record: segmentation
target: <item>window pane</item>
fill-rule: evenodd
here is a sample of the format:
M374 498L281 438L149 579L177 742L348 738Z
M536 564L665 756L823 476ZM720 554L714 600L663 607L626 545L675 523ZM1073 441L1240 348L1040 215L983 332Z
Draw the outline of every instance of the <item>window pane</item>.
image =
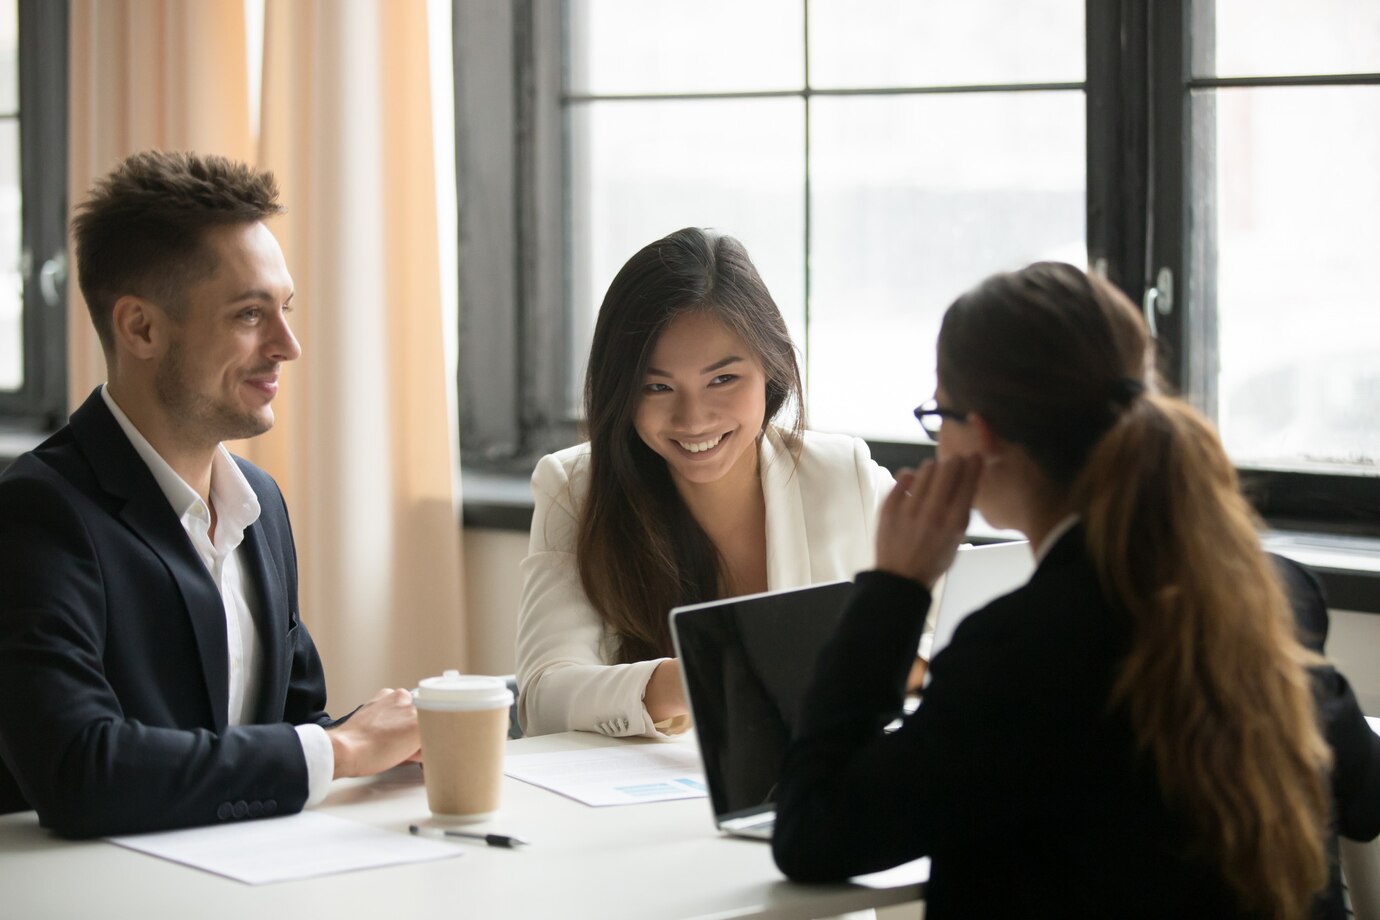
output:
M571 406L577 405L595 315L610 282L627 259L648 243L686 226L714 227L742 241L787 320L797 344L802 342L804 306L804 102L796 97L772 99L589 103L571 107L572 304L573 308Z
M13 0L0 0L0 115L14 115L18 109L18 4Z
M20 267L21 245L21 202L19 156L19 125L14 119L0 120L0 390L17 391L23 384L22 288L23 283Z
M1310 0L1304 4L1295 0L1198 0L1198 6L1215 18L1215 43L1203 48L1195 48L1195 75L1226 77L1380 72L1380 3L1375 0Z
M16 116L18 105L18 42L17 3L0 1L0 390L17 391L23 384L22 279L19 269L22 242L21 227L19 148L19 130Z
M1216 162L1204 155L1196 166L1208 170L1207 182L1196 182L1197 209L1210 213L1215 203L1218 254L1216 276L1219 348L1218 421L1227 449L1238 465L1270 468L1375 473L1380 463L1380 293L1375 284L1376 253L1380 253L1380 143L1380 86L1245 89L1195 94L1195 131L1216 135Z
M911 0L810 0L810 81L814 89L1043 82L1079 82L1084 77L1084 5L1082 0L968 0L964 2L922 3Z
M804 85L803 0L697 0L693 3L648 2L644 0L570 0L568 17L569 43L569 91L579 94L641 94L679 92L717 92L801 89Z
M1035 259L1058 259L1086 265L1084 96L1080 91L815 99L811 113L812 276L809 341L810 426L891 440L920 441L922 436L910 410L933 393L934 349L940 318L952 299L993 271L1017 268Z

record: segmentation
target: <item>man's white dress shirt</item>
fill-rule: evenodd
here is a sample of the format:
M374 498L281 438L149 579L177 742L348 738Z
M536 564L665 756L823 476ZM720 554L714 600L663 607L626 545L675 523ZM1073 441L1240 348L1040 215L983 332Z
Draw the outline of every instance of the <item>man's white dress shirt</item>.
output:
M229 687L228 724L241 725L251 720L259 696L261 647L253 614L258 599L253 587L244 578L240 549L246 529L258 520L261 510L256 494L225 447L219 445L213 461L209 495L216 512L214 540L210 534L212 512L200 495L178 475L131 422L102 385L101 397L163 492L220 593L226 616ZM315 805L326 797L334 771L333 749L323 727L315 724L295 725L308 770L309 793L306 806Z

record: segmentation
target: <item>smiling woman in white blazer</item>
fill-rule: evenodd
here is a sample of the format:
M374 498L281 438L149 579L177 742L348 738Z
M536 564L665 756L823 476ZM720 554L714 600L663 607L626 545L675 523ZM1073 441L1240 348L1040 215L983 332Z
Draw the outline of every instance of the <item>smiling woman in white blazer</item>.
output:
M590 442L543 457L532 476L534 508L529 554L522 563L523 585L516 646L520 721L528 735L578 729L618 736L677 734L689 726L677 662L672 656L667 614L676 605L847 578L873 565L876 511L894 483L858 438L803 431L799 369L783 319L740 243L711 231L685 229L643 248L617 274L600 309L586 378L585 406Z

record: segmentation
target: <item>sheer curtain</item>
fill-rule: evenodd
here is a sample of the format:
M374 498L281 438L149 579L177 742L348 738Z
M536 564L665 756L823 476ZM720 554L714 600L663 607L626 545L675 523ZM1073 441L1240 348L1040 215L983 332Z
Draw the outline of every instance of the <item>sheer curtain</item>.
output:
M299 562L302 613L325 660L332 711L343 712L381 686L412 686L421 676L466 664L455 446L449 408L441 296L425 0L269 0L265 8L261 121L257 150L249 122L244 0L179 1L76 0L72 12L72 201L79 201L93 180L129 152L150 147L183 148L238 157L276 172L289 213L270 222L296 284L294 323L304 356L285 370L273 431L231 449L266 468L282 486L292 515ZM103 378L103 363L78 293L73 295L72 391L78 399Z
M70 10L69 164L68 197L72 206L83 200L93 181L129 154L148 148L187 149L218 153L249 162L254 159L249 110L244 0L72 0ZM74 408L105 378L105 361L74 279L69 287L69 394Z
M326 659L331 689L358 697L381 685L414 685L417 678L446 667L464 667L459 534L443 343L425 2L416 0L269 0L266 9L260 164L279 175L289 210L274 225L296 283L295 326L304 348L281 424L249 452L284 477L299 547L314 563L303 572L303 602Z

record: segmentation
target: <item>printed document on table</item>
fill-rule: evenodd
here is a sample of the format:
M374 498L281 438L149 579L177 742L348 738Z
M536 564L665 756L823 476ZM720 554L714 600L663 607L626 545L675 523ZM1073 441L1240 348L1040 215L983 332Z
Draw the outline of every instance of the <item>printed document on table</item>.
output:
M609 806L705 797L708 793L697 748L689 744L668 743L627 745L558 752L508 755L505 759L504 772L509 776L592 806Z
M237 822L197 828L106 838L117 845L250 884L264 884L384 866L457 857L463 853L453 845L319 813L305 812L292 816Z

